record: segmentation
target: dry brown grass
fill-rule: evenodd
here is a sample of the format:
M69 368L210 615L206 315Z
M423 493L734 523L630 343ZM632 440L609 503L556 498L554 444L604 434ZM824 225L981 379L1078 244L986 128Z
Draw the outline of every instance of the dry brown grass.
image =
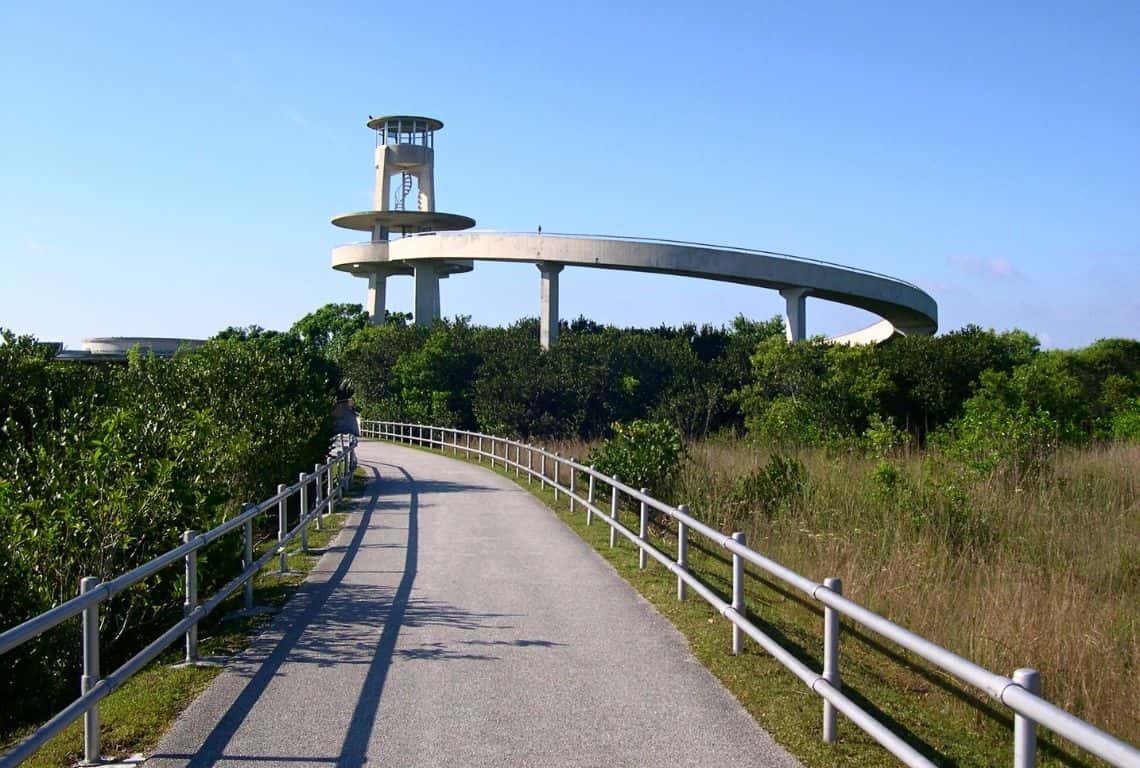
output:
M723 531L743 530L753 548L812 578L842 577L846 595L900 624L992 670L1008 674L1020 666L1040 670L1047 699L1129 741L1140 738L1140 445L1118 444L1060 451L1035 475L1015 483L1001 476L980 476L933 451L907 451L884 457L812 449L794 452L805 471L802 481L775 505L745 479L766 468L775 452L743 441L710 441L690 445L674 503L687 503L696 516ZM584 463L592 445L577 440L546 444L547 448Z
M1060 451L1036 477L1017 485L1001 478L976 476L933 452L877 458L812 450L796 453L807 477L775 505L742 480L767 466L772 452L739 442L693 444L680 485L680 497L697 516L723 530L745 530L753 547L812 578L842 576L846 594L891 619L991 669L1007 674L1024 665L1041 670L1048 699L1132 742L1140 737L1140 500L1140 445L1121 445Z

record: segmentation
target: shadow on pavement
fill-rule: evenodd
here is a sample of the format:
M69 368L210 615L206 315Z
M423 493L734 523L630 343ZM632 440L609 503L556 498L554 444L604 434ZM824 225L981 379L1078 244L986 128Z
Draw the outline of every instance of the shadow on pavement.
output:
M367 749L401 625L405 620L411 591L415 578L418 561L418 514L419 492L413 478L401 466L385 465L398 470L406 480L410 496L407 543L403 576L400 581L385 620L383 631L374 651L372 660L342 745L337 766L361 766L366 762Z
M236 658L228 673L249 677L244 687L195 754L154 753L151 759L185 761L186 768L207 768L221 762L336 764L340 768L363 766L393 657L411 661L460 660L496 661L500 659L481 650L490 647L549 648L563 644L541 639L495 640L465 640L452 647L433 642L417 648L396 648L401 627L441 625L472 631L512 629L512 615L471 611L440 601L411 598L418 565L420 492L442 493L496 490L485 486L416 480L399 465L380 464L369 467L374 475L367 489L369 496L358 522L346 524L352 539L327 551L344 553L325 581L306 582L283 612L274 628L282 633L273 646L259 649L256 642L247 656ZM283 756L226 754L226 749L285 662L327 666L368 664L368 670L346 731L339 756ZM376 547L406 549L403 567L401 579L397 587L343 582L360 550ZM407 509L407 544L363 544L364 535L372 528L403 528L372 523L383 514L401 514ZM379 467L387 467L400 474L386 481L384 501L380 500ZM383 626L377 641L375 629Z

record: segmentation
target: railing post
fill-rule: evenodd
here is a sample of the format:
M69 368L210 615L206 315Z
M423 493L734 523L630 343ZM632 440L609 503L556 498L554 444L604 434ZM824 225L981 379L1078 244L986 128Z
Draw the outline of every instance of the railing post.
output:
M243 556L242 569L243 573L253 565L253 524L252 517L244 521L243 530ZM243 584L243 593L245 611L251 611L253 607L253 581L254 575L250 574ZM243 511L248 511L253 504L246 505Z
M335 495L332 476L332 462L330 461L326 468L326 476L325 481L326 483L325 494L328 499L328 504L327 511L332 511L332 504L335 499Z
M287 559L284 544L283 543L287 533L287 498L281 498L278 503L278 546L280 550L279 555L279 573L284 575L287 571ZM283 484L279 484L277 488L278 495L284 493L287 486Z
M470 452L471 436L469 432L465 432L465 450L466 452L465 456L468 461L470 458Z
M528 477L528 484L532 484L533 476L533 445L528 444L527 448L528 452L528 461L527 465Z
M99 602L85 608L82 614L82 640L83 668L81 680L81 693L85 694L93 688L100 678L99 617ZM100 719L97 705L88 710L84 715L84 762L89 764L100 763ZM80 582L80 591L82 595L93 590L99 585L100 581L97 577L83 577Z
M478 437L478 446L477 450L478 456L478 462L483 464L483 437L481 433Z
M558 502L560 493L559 487L560 485L560 452L555 452L553 459L553 472L554 476L553 481L554 495L554 499L556 503Z
M569 462L570 473L569 478L569 511L573 513L575 506L576 482L576 473L575 466L576 460L574 457L570 457Z
M321 519L324 513L321 509L322 499L322 487L320 473L320 465L315 463L313 472L314 482L314 494L315 526L316 531L321 531Z
M544 449L540 451L540 488L545 490L546 482L546 453Z
M591 464L590 468L591 472L589 476L588 485L586 524L588 525L592 524L593 508L595 501L595 479L596 465Z
M647 553L645 548L647 544L648 508L646 501L640 501L639 532L639 569L644 570L647 563ZM648 488L641 488L640 491L644 496L648 494Z
M688 571L688 528L683 521L678 520L677 545L677 564L680 570L686 572ZM682 601L686 600L686 584L683 578L678 574L677 583L677 600ZM689 512L687 505L682 504L678 508L678 512L683 515L688 516Z
M305 472L299 473L300 493L299 497L301 530L300 537L302 552L307 555L309 553L308 546L308 528L309 522L307 517L309 513L308 502L308 491Z
M732 562L732 607L742 618L744 615L744 562L740 555L733 551ZM732 654L737 655L741 653L742 649L743 633L739 626L733 623L732 628ZM742 545L746 544L746 535L742 532L735 532L731 535L733 540Z
M1014 719L1014 768L1034 768L1036 755L1036 722L1015 712ZM1041 681L1039 671L1029 668L1018 668L1012 675L1013 682L1032 694L1039 695L1041 691Z
M496 464L496 439L493 435L490 438L490 464L491 468L495 468Z
M618 490L616 485L612 486L611 503L611 512L610 516L612 521L616 522L618 518ZM616 527L611 524L609 532L609 546L614 548L616 541ZM620 477L616 475L613 477L614 483L620 482Z
M196 608L198 603L197 588L198 584L197 571L197 549L187 553L184 557L184 616L189 616ZM198 626L196 622L187 629L185 636L185 664L192 664L198 661ZM197 534L192 530L185 530L183 536L183 543L189 543Z
M451 431L453 439L452 442L453 453L453 457L456 457L458 454L458 430L452 429Z
M515 447L515 467L516 478L520 477L521 467L521 443L517 442L514 443Z
M839 670L839 646L840 630L839 613L829 606L824 606L824 646L823 677L837 690L841 688L841 680ZM831 703L824 699L822 731L824 743L833 744L837 741L837 711ZM838 595L842 595L842 580L836 577L824 578L823 586Z

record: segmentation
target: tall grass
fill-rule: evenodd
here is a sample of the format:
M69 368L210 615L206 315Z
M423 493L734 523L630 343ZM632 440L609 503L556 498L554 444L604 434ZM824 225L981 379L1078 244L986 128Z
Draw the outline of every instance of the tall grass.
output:
M745 530L752 547L816 580L840 575L847 595L891 619L988 668L1008 674L1021 665L1040 669L1049 700L1132 742L1140 735L1140 490L1140 446L1124 444L1059 451L1033 475L1017 479L973 473L934 451L902 453L877 458L815 449L782 455L744 442L695 443L682 470L675 501L688 503L693 514L724 531Z

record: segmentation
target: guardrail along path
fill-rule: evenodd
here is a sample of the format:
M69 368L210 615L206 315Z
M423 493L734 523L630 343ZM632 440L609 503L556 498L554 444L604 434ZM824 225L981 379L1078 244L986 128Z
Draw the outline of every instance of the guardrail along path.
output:
M685 639L584 543L526 491L480 467L393 445L362 442L357 453L361 466L376 476L346 526L297 596L252 648L236 660L180 718L147 764L154 767L231 765L394 766L709 766L731 760L757 766L797 766L689 653Z

